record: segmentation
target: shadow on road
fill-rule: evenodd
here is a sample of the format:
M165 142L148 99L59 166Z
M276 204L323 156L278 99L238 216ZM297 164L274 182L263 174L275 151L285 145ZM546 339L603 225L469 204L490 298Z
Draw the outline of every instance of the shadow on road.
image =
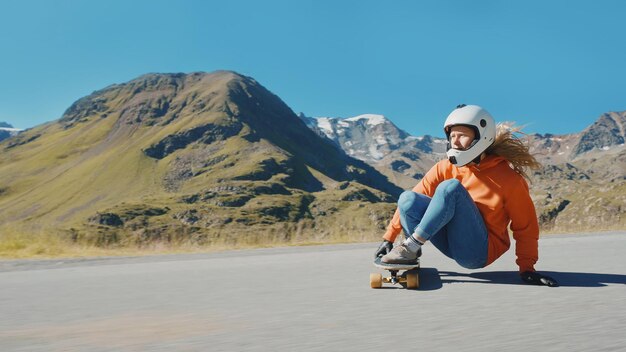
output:
M560 287L603 287L612 284L619 284L626 285L626 275L616 274L586 273L541 271L541 273L550 276L558 281ZM449 271L443 271L439 273L441 283L484 283L495 284L526 285L521 280L517 271L499 271L489 272L465 273L460 273Z
M419 273L420 284L419 291L425 291L436 290L442 288L442 281L440 277L439 272L436 268L420 268Z

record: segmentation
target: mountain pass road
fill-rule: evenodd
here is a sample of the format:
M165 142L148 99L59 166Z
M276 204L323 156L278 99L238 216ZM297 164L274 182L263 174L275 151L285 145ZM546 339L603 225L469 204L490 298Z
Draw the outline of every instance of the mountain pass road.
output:
M480 270L465 270L428 244L424 246L419 290L408 290L390 284L378 289L369 288L369 272L383 272L372 265L373 255L378 243L278 248L214 253L139 257L41 260L0 260L0 351L370 351L624 351L626 345L626 231L591 234L543 236L540 242L540 259L535 268L559 280L560 287L553 288L523 284L518 277L513 248L491 266Z

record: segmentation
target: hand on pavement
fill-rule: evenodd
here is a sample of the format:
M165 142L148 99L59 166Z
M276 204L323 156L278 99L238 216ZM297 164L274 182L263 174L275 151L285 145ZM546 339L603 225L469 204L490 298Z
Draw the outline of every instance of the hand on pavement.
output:
M527 271L520 274L522 280L529 284L542 285L553 287L558 286L558 282L554 279L548 276L543 275L536 272Z

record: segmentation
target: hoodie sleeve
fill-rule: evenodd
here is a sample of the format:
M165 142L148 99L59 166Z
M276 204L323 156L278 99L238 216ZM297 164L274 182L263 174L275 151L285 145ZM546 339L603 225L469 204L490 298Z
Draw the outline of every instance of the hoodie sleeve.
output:
M517 180L513 182L511 192L505 204L505 207L511 221L510 226L515 242L515 251L517 258L516 262L519 267L519 272L530 271L535 271L534 266L538 259L538 248L539 228L535 208L530 196L528 186L523 177L519 176Z
M434 165L411 191L432 197L438 184L443 181L445 165L443 163L449 161L445 160ZM397 236L402 230L402 226L400 220L399 210L396 208L394 215L387 227L385 234L383 235L383 239L394 242Z

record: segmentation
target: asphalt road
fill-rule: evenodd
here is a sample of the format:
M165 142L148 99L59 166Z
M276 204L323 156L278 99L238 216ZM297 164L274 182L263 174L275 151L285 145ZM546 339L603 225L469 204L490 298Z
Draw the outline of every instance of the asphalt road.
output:
M546 236L540 240L540 259L537 269L556 278L562 286L555 288L524 285L518 278L512 250L489 267L474 271L464 270L428 244L423 255L420 290L405 290L398 286L380 289L369 289L369 272L380 272L370 263L377 243L236 251L210 254L76 260L0 261L0 351L411 351L625 351L626 341L626 231L599 234Z

